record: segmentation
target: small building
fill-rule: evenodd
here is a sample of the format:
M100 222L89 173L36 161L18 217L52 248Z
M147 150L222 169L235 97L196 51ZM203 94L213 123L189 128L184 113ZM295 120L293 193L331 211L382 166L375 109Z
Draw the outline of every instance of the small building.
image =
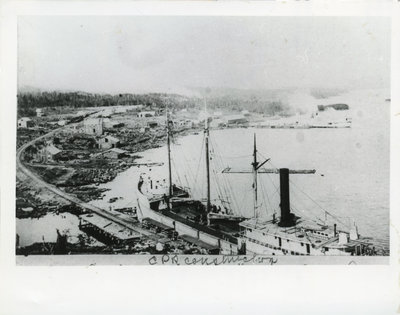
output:
M92 135L98 135L98 136L103 134L103 119L101 118L88 118L84 120L84 129L83 127L84 133Z
M109 150L102 153L103 156L107 158L114 159L120 159L126 156L127 155L127 151L117 148L113 148Z
M36 111L36 116L39 117L43 117L44 115L43 110L41 108L37 108Z
M57 158L62 151L63 150L61 150L54 146L54 144L50 143L38 151L37 156L37 160L41 162L53 162L57 160Z
M152 128L156 128L158 126L158 122L154 121L150 121L147 123L148 127Z
M154 111L141 111L143 112L139 112L137 115L137 117L142 118L148 117L152 117L156 116L156 112Z
M111 120L113 119L108 118L104 118L103 121L103 128L111 129L114 128L122 127L124 124L120 122L116 121Z
M34 122L28 117L25 117L18 119L17 124L18 128L30 128L34 126Z
M247 110L243 110L242 109L241 114L246 117L250 116L250 112Z
M60 120L56 123L60 126L65 126L67 124L67 120Z
M187 128L193 128L194 126L194 122L192 120L188 119L187 119L185 123Z
M177 120L173 121L173 126L177 128L193 128L194 123L193 122L192 120L188 119L180 119L182 120Z
M174 127L181 128L187 127L186 126L186 120L177 120L173 121L173 123Z
M242 115L232 115L230 116L226 116L224 120L225 120L226 124L230 125L239 124L244 124L248 122L247 118Z
M98 140L98 144L100 148L105 149L115 148L119 147L120 143L120 140L117 138L109 135L104 137L103 137Z

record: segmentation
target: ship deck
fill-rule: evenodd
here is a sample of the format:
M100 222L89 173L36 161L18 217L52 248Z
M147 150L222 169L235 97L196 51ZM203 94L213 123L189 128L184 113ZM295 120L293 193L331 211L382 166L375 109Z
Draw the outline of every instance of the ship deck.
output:
M347 232L337 230L336 236L333 227L327 226L310 221L299 219L294 226L288 227L281 227L272 220L262 219L257 219L253 218L242 222L239 225L243 228L257 230L262 233L266 233L278 236L289 240L301 242L307 242L318 248L324 246L339 248L353 248L359 245L373 245L373 240L370 238L361 237L356 240L348 240L348 243L340 244L338 234L341 233L349 233Z
M201 216L207 214L205 210L200 207L199 208L197 203L188 203L183 202L173 205L172 210L166 209L159 211L164 215L183 223L202 232L207 233L216 237L230 241L232 243L236 244L238 243L237 239L235 235L238 235L240 229L239 224L230 222L219 222L218 224L208 225L201 223Z

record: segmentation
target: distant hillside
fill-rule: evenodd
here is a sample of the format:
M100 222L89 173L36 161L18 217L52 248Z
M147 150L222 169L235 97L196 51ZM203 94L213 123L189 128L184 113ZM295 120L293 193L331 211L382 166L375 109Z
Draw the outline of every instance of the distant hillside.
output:
M31 116L35 115L35 108L42 108L71 107L73 108L111 106L122 105L131 105L142 104L142 105L162 108L170 104L177 108L183 108L189 106L195 106L195 104L187 97L175 94L152 93L148 94L119 94L115 95L105 94L95 94L83 92L45 92L25 93L23 92L18 94L18 114L21 116Z
M291 109L287 101L288 96L291 92L291 89L249 89L227 88L192 88L197 94L206 97L208 107L213 110L216 109L223 109L233 111L238 111L247 110L251 112L268 115L288 115L291 113Z
M78 91L72 92L62 92L58 91L48 92L44 92L31 87L24 87L20 89L18 96L18 112L19 116L34 116L36 108L44 108L71 107L75 108L141 104L151 107L164 108L168 106L175 109L190 108L196 108L202 110L204 107L204 97L206 98L208 107L210 111L215 110L238 111L246 110L265 115L277 115L286 116L294 114L299 110L299 105L301 102L301 107L316 106L312 104L318 98L323 98L340 92L339 90L325 89L315 89L304 91L299 97L297 89L253 89L221 88L198 88L192 87L187 89L193 91L192 96L169 93L157 93L135 94L128 93L112 95L110 94L96 94ZM307 95L306 101L298 99L302 95Z
M119 94L115 95L105 94L95 94L83 92L20 92L18 95L18 112L19 116L35 116L35 108L44 108L71 107L75 108L141 104L151 107L164 108L168 106L175 109L190 108L196 108L202 110L204 107L204 99L201 95L206 95L209 110L222 109L229 111L240 111L246 109L252 112L271 115L278 115L276 114L288 115L289 107L282 99L285 91L276 91L272 90L258 91L254 91L234 89L220 89L204 90L200 91L200 96L185 96L177 94L158 93L138 94Z

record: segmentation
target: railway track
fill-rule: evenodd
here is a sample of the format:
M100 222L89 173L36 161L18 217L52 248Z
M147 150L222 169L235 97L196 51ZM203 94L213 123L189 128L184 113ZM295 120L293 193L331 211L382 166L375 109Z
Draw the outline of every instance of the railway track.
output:
M21 175L23 174L32 180L40 187L45 188L56 195L86 210L97 214L109 220L133 231L140 233L141 235L155 240L159 238L156 234L137 226L136 224L126 219L119 217L108 211L84 202L76 197L69 194L46 182L38 175L26 167L22 161L22 158L25 150L29 147L33 145L38 141L49 137L60 131L68 126L71 126L78 123L73 123L53 130L39 137L34 139L23 145L17 150L16 159L17 173L17 177L22 180L25 180Z

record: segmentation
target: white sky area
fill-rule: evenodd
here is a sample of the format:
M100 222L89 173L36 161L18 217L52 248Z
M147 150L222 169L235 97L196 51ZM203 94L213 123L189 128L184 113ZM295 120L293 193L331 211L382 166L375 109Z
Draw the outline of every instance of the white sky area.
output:
M29 86L45 90L76 90L89 92L108 93L172 92L185 93L187 87L225 87L247 89L269 89L289 87L380 88L390 86L390 19L374 17L141 17L136 16L124 17L75 17L52 16L19 17L18 28L18 64L19 87Z

